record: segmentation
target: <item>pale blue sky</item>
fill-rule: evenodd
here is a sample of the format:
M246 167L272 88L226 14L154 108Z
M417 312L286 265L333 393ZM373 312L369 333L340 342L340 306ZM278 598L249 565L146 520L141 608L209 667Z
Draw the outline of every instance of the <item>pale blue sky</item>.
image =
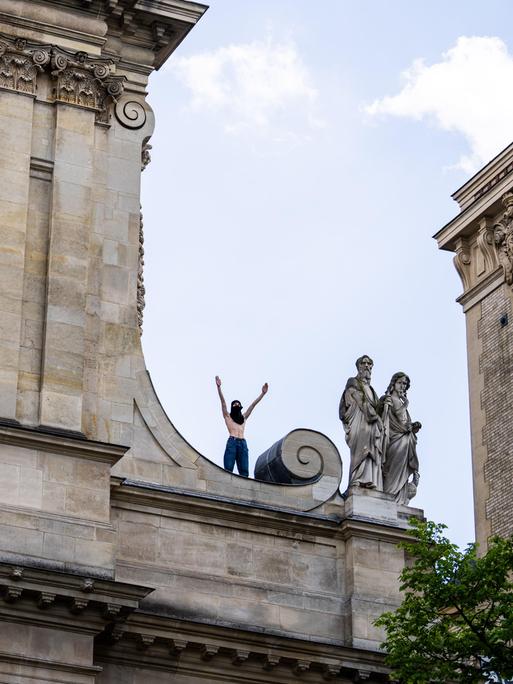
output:
M423 422L418 448L422 471L419 493L413 504L424 508L427 517L448 523L453 538L461 544L473 538L473 524L464 317L455 299L462 291L450 254L439 252L431 235L458 212L450 196L474 169L513 138L513 107L508 78L513 76L513 60L507 51L511 13L510 2L334 0L212 0L206 14L165 67L151 77L149 98L157 117L151 164L143 176L147 291L143 343L149 370L164 407L179 431L207 457L221 464L226 438L213 376L221 375L227 399L239 398L247 406L267 380L271 390L247 424L251 466L261 452L296 426L325 432L340 448L347 482L348 454L337 413L339 398L357 356L367 352L375 359L373 386L381 395L394 371L403 370L411 376L410 403L412 417ZM410 73L409 85L401 76L419 57L425 61Z

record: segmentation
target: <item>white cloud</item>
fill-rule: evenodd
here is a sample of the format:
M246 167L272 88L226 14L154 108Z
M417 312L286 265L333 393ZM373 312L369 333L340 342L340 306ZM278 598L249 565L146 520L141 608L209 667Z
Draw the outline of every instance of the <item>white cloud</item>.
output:
M277 43L268 40L231 45L188 57L176 59L171 66L177 76L191 92L191 108L196 111L206 110L220 115L226 132L234 134L245 132L260 132L277 140L305 138L305 131L324 125L316 115L318 93L312 83L312 77L302 60L293 42Z
M496 37L459 37L455 45L442 55L442 60L429 66L421 59L415 60L409 69L402 74L404 85L399 94L383 97L364 108L371 115L385 114L416 119L431 118L441 129L462 133L470 145L470 154L459 159L458 166L467 172L471 173L488 161L513 140L513 59L503 41Z

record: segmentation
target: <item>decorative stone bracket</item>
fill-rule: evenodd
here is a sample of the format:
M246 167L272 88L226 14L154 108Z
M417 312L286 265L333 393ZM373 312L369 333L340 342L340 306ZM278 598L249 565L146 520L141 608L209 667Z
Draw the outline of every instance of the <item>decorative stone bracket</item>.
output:
M464 238L458 238L456 245L456 254L454 258L454 265L461 279L463 286L465 292L471 287L471 275L470 271L471 259L471 253L469 248L468 241Z
M0 39L0 88L35 96L37 92L37 74L47 70L54 84L53 100L96 111L98 123L107 123L108 119L107 105L109 100L117 101L123 92L125 77L114 75L115 66L113 60L92 58L85 52L71 52L55 46L32 43L22 38L13 39L1 34Z
M326 651L314 647L302 654L298 649L282 648L278 642L272 646L241 641L236 644L223 638L215 641L208 640L205 634L189 635L187 639L176 638L162 621L157 630L148 624L143 628L138 623L139 615L134 615L125 622L119 623L105 630L99 639L100 653L112 662L139 663L144 659L144 664L151 667L154 662L161 666L168 658L174 661L179 660L183 663L195 663L194 667L207 679L214 661L218 668L229 667L228 662L251 675L251 681L281 681L285 678L299 682L310 675L317 681L332 681L342 676L345 681L363 682L370 679L382 682L389 681L387 668L383 664L381 655L376 654L370 669L363 669L336 646Z
M497 246L495 242L495 237L493 221L490 217L485 216L480 219L475 236L459 237L455 242L455 250L454 265L461 279L464 291L467 292L480 282L497 268L498 262Z

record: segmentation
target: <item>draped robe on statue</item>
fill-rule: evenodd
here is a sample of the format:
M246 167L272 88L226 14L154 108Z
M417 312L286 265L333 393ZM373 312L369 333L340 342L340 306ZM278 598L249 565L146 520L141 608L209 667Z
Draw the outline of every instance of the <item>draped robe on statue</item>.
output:
M349 486L359 485L363 487L373 488L383 490L382 475L382 425L378 412L379 400L377 394L369 384L365 384L358 378L349 378L340 403L339 413L344 426L346 441L349 447L351 455Z
M410 482L410 476L418 473L419 465L416 449L417 437L411 430L411 419L406 405L396 398L390 408L385 426L387 437L387 443L383 469L384 491L393 495L398 503L407 504L416 492L416 482Z

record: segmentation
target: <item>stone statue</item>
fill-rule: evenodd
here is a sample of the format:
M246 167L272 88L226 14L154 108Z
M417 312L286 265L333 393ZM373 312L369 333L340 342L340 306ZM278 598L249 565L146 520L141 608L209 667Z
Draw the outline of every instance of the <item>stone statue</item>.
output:
M497 250L497 254L499 262L503 268L506 282L509 286L513 285L513 193L509 192L502 197L502 201L505 211L502 217L494 227L494 242Z
M349 486L358 486L380 490L383 490L382 475L383 426L379 413L379 398L370 384L373 361L369 356L365 355L356 360L357 376L349 378L341 398L339 408L339 417L343 423L347 442L351 455Z
M421 427L421 422L412 422L408 410L408 404L407 391L410 386L410 379L404 372L397 372L392 377L386 393L380 400L383 407L382 417L385 433L383 467L383 488L385 492L394 496L396 502L407 505L416 493L419 480L419 464L416 450L417 434Z

